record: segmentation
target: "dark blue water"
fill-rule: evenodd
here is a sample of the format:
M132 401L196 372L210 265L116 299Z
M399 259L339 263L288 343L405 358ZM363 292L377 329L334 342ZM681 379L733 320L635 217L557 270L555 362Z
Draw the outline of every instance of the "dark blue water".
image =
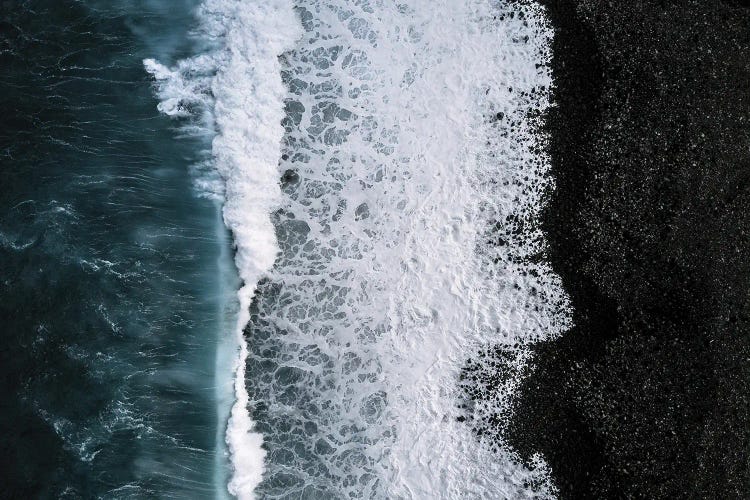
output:
M196 196L188 166L201 161L208 146L206 137L177 138L176 124L158 114L150 77L143 71L142 58L155 57L168 63L195 51L189 31L194 25L194 0L130 1L16 0L0 2L0 329L3 337L0 353L0 484L8 498L162 498L209 497L224 490L228 465L223 452L223 415L217 413L216 358L224 323L232 315L230 262L216 202Z

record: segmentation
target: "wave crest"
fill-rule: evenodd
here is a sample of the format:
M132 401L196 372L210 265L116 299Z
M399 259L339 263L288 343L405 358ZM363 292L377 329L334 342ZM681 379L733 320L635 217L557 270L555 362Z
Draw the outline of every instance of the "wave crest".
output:
M238 293L240 307L235 330L239 352L235 364L235 401L227 427L226 439L235 471L227 488L240 499L250 499L263 474L265 452L262 447L263 437L253 430L255 425L248 411L249 398L245 385L245 366L247 351L243 333L249 319L249 309L258 281L273 266L278 250L274 228L268 216L280 203L278 164L283 133L284 99L287 91L281 80L281 66L277 57L290 48L302 31L290 0L274 0L248 3L237 0L207 0L200 8L201 36L213 46L207 53L180 61L172 68L151 59L144 60L144 67L156 80L160 112L175 118L187 118L184 129L214 135L211 148L214 168L222 183L224 222L233 234L236 249L235 260L243 284Z

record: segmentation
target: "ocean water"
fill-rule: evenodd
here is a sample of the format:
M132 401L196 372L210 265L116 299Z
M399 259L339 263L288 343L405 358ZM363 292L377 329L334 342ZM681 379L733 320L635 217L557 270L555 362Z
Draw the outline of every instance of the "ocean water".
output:
M237 276L232 264L231 239L220 218L218 201L200 195L193 166L205 161L211 138L185 134L157 110L152 78L143 70L142 59L153 55L172 61L201 49L197 38L189 34L197 25L194 1L30 1L2 2L0 126L0 315L3 319L2 381L2 496L13 498L206 498L225 495L230 469L222 434L230 401L220 399L231 393L231 376L217 377L216 358L235 319Z
M467 405L458 380L469 359L497 343L514 347L517 367L526 363L524 345L561 333L568 325L565 294L543 257L544 241L535 223L545 191L551 189L539 120L551 83L546 63L551 31L539 7L497 0L438 0L92 1L3 3L3 83L2 174L0 234L2 311L11 340L3 352L8 408L3 414L6 448L24 452L3 457L4 481L22 496L132 498L525 498L555 496L541 457L530 468L472 431L471 420L503 409Z

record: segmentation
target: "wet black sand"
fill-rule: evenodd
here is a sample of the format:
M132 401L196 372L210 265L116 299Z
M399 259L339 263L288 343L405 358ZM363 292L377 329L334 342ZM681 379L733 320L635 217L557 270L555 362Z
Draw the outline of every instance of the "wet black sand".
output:
M668 1L543 0L556 31L553 48L554 98L556 105L548 116L553 174L557 185L544 214L543 226L549 241L549 258L572 300L575 326L559 339L535 346L535 360L524 381L509 424L498 424L497 430L525 460L540 451L549 464L561 498L747 498L750 494L750 18L747 1L692 0Z

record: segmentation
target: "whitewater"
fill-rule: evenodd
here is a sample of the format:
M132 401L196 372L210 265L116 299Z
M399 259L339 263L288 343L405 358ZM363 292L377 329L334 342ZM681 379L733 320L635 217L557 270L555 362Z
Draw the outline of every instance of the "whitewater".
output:
M551 82L547 64L551 32L541 7L502 1L261 1L207 0L198 11L205 51L170 68L150 58L143 63L155 79L161 111L182 121L185 131L213 136L210 162L198 168L197 187L223 203L223 218L234 237L235 261L241 281L234 329L227 335L230 355L217 357L217 372L234 373L233 394L220 397L227 418L226 441L233 468L227 491L239 498L514 498L555 496L541 456L531 468L519 464L512 453L474 432L469 422L500 411L504 401L468 406L458 381L466 362L495 344L515 346L518 367L527 361L523 346L564 332L570 320L560 281L543 259L544 239L536 224L544 194L552 188L539 116L547 106ZM510 398L513 383L504 388Z

